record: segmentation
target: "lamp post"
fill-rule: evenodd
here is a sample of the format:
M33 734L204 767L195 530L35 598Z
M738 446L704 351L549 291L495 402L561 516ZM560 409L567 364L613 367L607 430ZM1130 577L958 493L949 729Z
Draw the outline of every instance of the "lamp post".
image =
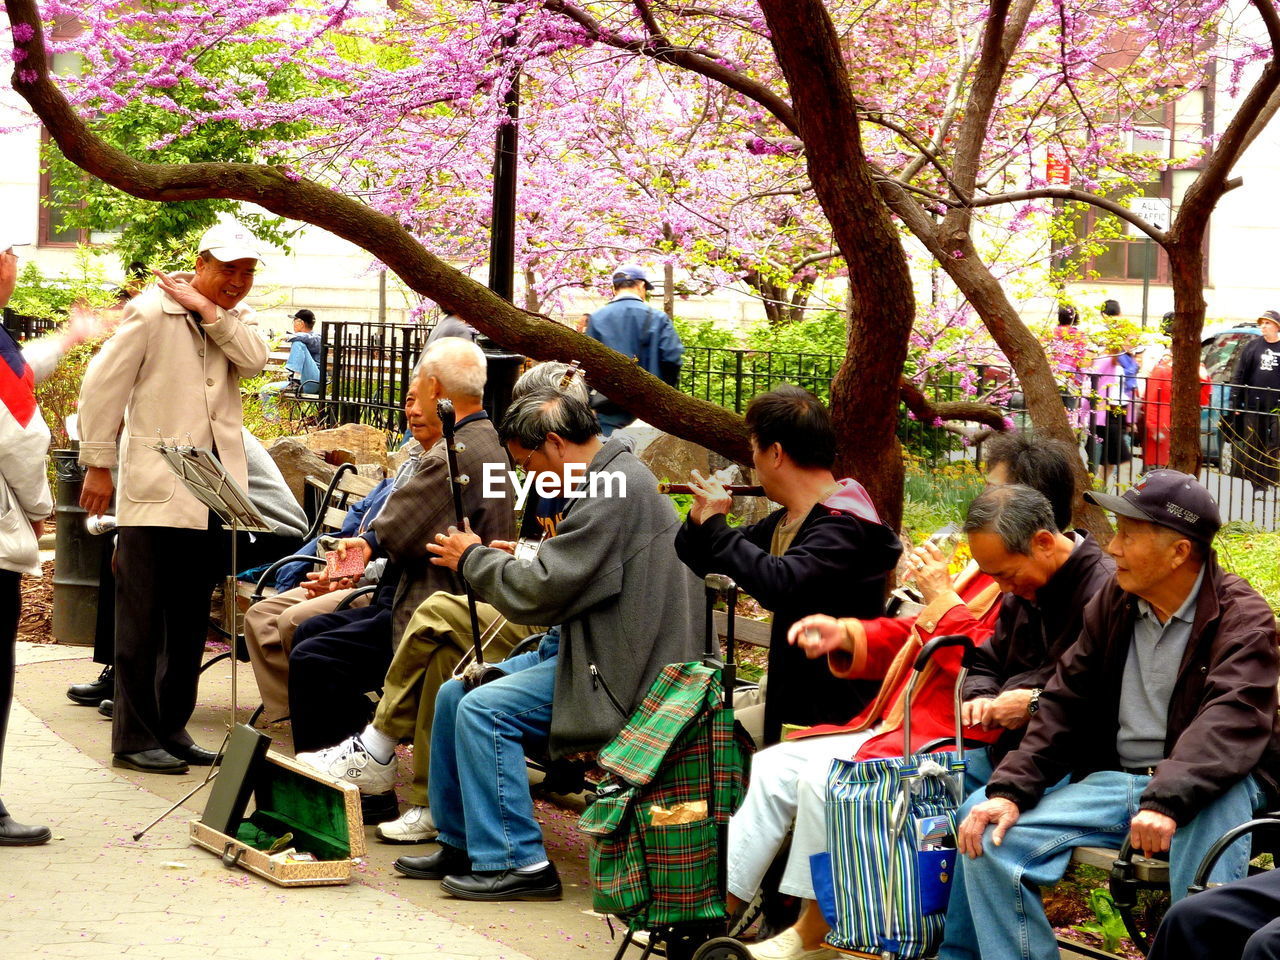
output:
M514 299L515 235L519 101L519 71L515 70L502 97L506 116L496 132L495 142L488 287L496 294L509 302ZM507 351L489 338L482 336L477 340L487 356L487 375L483 405L494 421L499 421L510 403L513 386L525 358L520 354ZM515 45L517 37L514 30L503 39L503 46L510 51Z

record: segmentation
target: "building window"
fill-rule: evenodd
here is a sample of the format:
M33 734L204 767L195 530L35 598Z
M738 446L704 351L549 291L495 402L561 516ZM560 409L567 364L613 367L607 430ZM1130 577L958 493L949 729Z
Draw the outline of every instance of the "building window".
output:
M1077 238L1096 237L1100 233L1113 238L1101 241L1102 249L1083 262L1083 272L1087 278L1115 282L1142 282L1147 275L1153 283L1167 284L1171 281L1167 256L1158 244L1145 242L1142 235L1131 232L1127 223L1097 207L1087 205L1075 219L1074 228ZM1154 154L1176 162L1196 154L1206 130L1211 127L1210 104L1206 87L1188 91L1176 100L1139 115L1130 134L1132 152ZM1199 174L1203 162L1197 162L1193 166L1162 171L1154 181L1138 185L1143 196L1163 198L1171 203L1172 217L1176 215L1187 190Z
M83 206L83 200L77 198L81 191L81 176L54 176L45 158L58 149L46 129L42 128L40 145L41 171L39 183L40 205L38 224L38 244L42 246L63 247L92 242L89 231L70 226L67 222L67 212L74 207ZM83 65L79 55L74 53L56 53L51 56L50 69L54 75L80 75ZM83 31L83 26L74 19L63 17L55 22L51 38L56 41L75 38Z

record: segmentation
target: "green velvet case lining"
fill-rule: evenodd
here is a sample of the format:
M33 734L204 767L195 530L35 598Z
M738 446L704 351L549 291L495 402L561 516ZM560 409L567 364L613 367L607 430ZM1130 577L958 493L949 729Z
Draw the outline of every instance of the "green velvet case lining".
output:
M350 858L350 835L343 792L290 770L273 764L264 764L255 787L255 812L236 829L236 839L256 849L268 850L276 839L288 832L294 835L287 845L313 854L320 860L344 860Z

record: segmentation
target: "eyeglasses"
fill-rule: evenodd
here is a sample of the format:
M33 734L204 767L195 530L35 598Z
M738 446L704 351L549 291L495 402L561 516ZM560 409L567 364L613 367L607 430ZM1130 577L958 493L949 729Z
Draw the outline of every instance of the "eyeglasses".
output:
M532 457L542 446L541 443L539 446L529 451L529 452L520 465L520 469L522 473L527 473L530 461Z

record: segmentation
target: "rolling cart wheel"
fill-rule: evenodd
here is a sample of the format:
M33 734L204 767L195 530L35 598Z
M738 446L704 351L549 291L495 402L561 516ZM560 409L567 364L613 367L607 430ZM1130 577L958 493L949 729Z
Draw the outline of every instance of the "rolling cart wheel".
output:
M751 955L744 944L731 937L717 937L701 945L693 954L693 960L751 960Z

